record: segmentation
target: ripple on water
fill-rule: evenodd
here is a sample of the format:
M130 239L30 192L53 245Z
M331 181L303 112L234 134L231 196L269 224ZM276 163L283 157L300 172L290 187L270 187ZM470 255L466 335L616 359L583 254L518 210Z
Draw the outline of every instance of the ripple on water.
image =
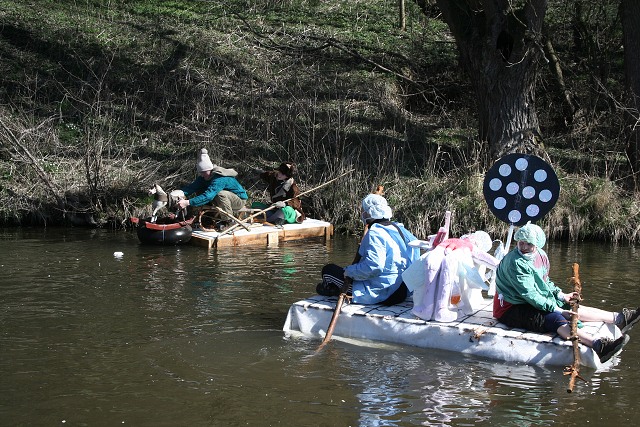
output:
M617 364L605 372L583 372L588 384L578 383L575 393L568 394L562 370L513 365L446 352L385 345L366 345L333 341L316 355L319 340L284 338L282 328L289 304L314 293L320 270L328 261L344 265L354 257L353 239L337 240L330 245L301 243L272 248L238 248L210 252L197 247L152 247L140 245L135 234L79 230L25 232L3 230L0 239L11 245L1 261L0 307L0 419L11 425L49 425L62 422L90 425L118 424L141 425L327 425L396 426L419 425L576 425L626 422L635 412L640 371L640 341L631 340ZM604 308L640 301L636 282L638 254L631 248L580 245L578 249L551 241L552 275L557 283L564 283L572 262L579 262L587 299ZM123 252L122 260L112 257L115 251Z

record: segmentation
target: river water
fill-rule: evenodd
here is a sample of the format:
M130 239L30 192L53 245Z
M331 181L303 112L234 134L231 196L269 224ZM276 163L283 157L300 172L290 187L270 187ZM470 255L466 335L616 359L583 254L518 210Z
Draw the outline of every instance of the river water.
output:
M352 260L356 245L353 239L337 238L327 246L319 242L289 242L276 248L230 248L211 252L197 246L161 247L140 245L134 233L99 230L49 229L0 229L0 426L393 426L475 426L614 425L632 421L638 409L640 374L640 330L631 332L631 340L612 368L599 372L582 369L586 383L578 382L573 393L566 393L568 381L560 369L509 364L447 352L386 345L364 346L332 341L324 350L314 355L320 340L285 339L282 329L289 304L313 294L321 266L329 262L345 264ZM593 243L570 244L551 241L548 246L554 282L563 285L571 274L571 263L579 263L586 304L608 309L639 303L638 272L639 251L634 247Z

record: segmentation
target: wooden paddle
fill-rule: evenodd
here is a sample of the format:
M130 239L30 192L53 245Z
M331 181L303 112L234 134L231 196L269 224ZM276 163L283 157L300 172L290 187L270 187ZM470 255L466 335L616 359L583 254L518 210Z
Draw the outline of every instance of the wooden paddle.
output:
M331 180L311 189L303 192L299 194L295 197L284 200L285 203L294 199L302 196L317 190L354 171L354 169L350 169L350 170L332 179ZM263 214L268 211L275 208L275 205L270 205L270 206L244 219L245 222L251 222L252 219ZM224 231L217 237L230 233L240 225L235 224Z
M333 315L324 338L316 352L320 351L331 339L339 315L344 301L349 298L352 290L352 279L348 277L345 277L344 284L335 307ZM361 256L359 252L360 244L359 243L352 265L360 262ZM384 187L379 184L374 192L374 194L382 195L384 191ZM364 231L360 243L364 240L369 228L369 224L365 224Z

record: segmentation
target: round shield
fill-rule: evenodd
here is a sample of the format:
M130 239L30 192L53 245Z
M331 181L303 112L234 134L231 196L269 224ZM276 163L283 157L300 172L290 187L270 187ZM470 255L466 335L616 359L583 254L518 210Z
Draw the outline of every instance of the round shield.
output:
M485 175L483 190L484 197L492 213L499 219L510 224L523 225L529 221L534 222L548 213L557 201L560 190L558 178L551 166L543 160L536 156L523 154L509 154L498 160Z

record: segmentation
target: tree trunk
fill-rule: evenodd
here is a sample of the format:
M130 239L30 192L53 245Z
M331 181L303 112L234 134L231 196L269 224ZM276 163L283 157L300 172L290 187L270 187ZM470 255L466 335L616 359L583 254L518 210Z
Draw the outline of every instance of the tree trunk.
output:
M561 65L552 42L548 35L546 35L544 48L546 57L550 61L549 66L550 71L553 76L558 92L562 94L563 112L562 117L564 121L563 126L572 126L576 112L576 108L572 98L572 94L566 86Z
M626 81L626 86L629 92L630 96L627 113L628 129L628 140L627 151L634 176L634 182L638 183L638 178L636 175L640 169L640 54L640 1L636 0L622 0L620 4L620 14L622 22L624 54L624 66Z
M436 0L456 41L460 54L461 65L469 75L476 95L478 110L478 131L480 140L488 144L490 158L494 160L508 153L518 151L534 153L542 150L538 142L539 126L535 105L535 81L543 54L541 30L547 6L547 0Z

